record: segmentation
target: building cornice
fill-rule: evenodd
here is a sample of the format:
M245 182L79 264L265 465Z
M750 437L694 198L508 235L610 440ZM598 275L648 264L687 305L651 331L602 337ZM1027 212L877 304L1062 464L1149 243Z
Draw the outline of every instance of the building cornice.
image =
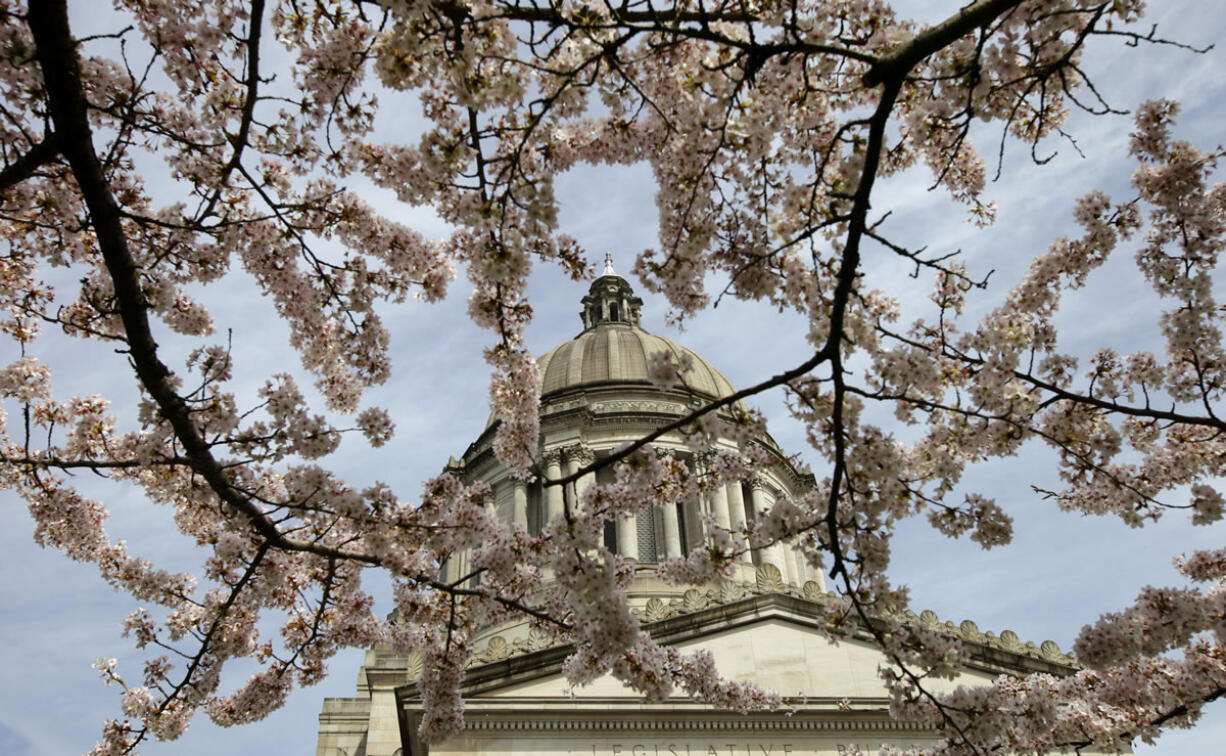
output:
M705 589L691 588L666 600L655 596L631 609L647 632L660 644L671 645L773 618L813 629L836 638L872 643L872 632L864 626L831 627L825 608L830 597L812 580L801 586L785 585L777 568L766 563L756 569L755 583L722 581ZM995 675L1043 673L1064 677L1080 669L1073 656L1063 653L1053 641L1023 643L1013 631L983 632L970 619L958 624L941 621L935 613L926 610L918 614L908 611L898 615L904 625L920 625L962 642L968 651L967 668ZM557 643L543 633L534 632L511 640L498 633L489 636L468 661L463 693L467 700L510 685L560 674L564 660L573 653L573 645ZM398 697L409 703L416 699L416 680L421 674L421 659L414 654L405 659L406 684L398 688Z

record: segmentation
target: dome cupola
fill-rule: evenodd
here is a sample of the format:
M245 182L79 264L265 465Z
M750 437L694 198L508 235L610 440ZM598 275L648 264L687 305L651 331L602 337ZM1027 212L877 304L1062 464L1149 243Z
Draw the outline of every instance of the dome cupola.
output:
M635 326L640 325L640 319L642 300L635 295L629 283L615 272L612 266L612 255L606 252L604 269L599 277L592 283L588 294L580 300L583 308L580 314L585 330L607 323L620 323Z

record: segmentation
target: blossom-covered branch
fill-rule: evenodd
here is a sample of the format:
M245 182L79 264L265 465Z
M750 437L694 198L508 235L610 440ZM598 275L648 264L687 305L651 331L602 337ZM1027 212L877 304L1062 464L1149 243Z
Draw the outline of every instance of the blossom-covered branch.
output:
M976 753L1115 744L1193 718L1226 682L1220 553L1187 556L1188 589L1144 589L1136 604L1085 628L1077 646L1085 670L1067 678L1000 679L994 687L938 696L929 681L958 674L967 656L956 641L900 621L908 593L887 578L892 535L903 520L923 515L937 531L995 548L1010 541L1012 524L1000 505L961 484L969 466L1014 454L1031 440L1055 449L1063 491L1039 491L1072 512L1115 515L1137 528L1180 507L1199 525L1221 519L1226 356L1213 277L1223 244L1226 191L1211 183L1218 157L1174 138L1175 103L1146 103L1134 117L1134 194L1120 201L1092 192L1071 208L1083 236L1055 240L986 317L968 324L965 295L988 280L948 254L924 257L900 237L880 199L882 183L917 167L982 225L995 218L971 124L985 120L1032 152L1061 132L1069 108L1112 113L1082 62L1093 38L1165 44L1153 31L1139 33L1140 0L976 0L928 27L900 18L886 2L537 2L474 0L117 2L122 24L85 35L63 1L0 0L0 222L6 245L0 264L1 329L21 355L0 371L0 395L20 412L5 420L0 481L27 498L38 542L95 565L109 583L159 608L134 612L125 626L141 648L161 649L137 685L103 662L103 679L124 684L124 720L107 724L99 753L129 752L150 735L177 738L197 708L225 724L257 718L279 705L292 685L315 683L338 648L384 642L423 653L424 737L442 739L463 726L461 684L480 629L518 619L571 650L563 671L577 684L611 673L651 699L676 690L730 710L778 705L777 695L720 680L709 657L661 648L642 630L626 595L632 565L604 544L604 527L761 473L772 460L747 440L764 431L742 400L782 390L821 467L810 489L741 521L707 522L707 543L657 566L662 580L698 583L722 578L749 551L788 541L831 577L829 633L868 632L892 663L884 673L896 713L940 725L951 751ZM637 255L633 271L684 320L712 304L708 286L803 316L807 348L790 368L682 414L623 446L553 474L541 454L539 373L523 337L533 315L527 285L534 265L555 265L576 279L589 271L589 250L559 230L556 178L577 166L649 163L656 181L660 244ZM366 388L393 379L383 309L411 297L440 300L460 267L471 282L468 315L488 332L495 454L518 479L573 493L533 532L495 517L489 487L444 471L412 498L381 483L356 489L327 466L343 434L356 431L378 446L393 435L393 417L362 402ZM1054 323L1061 299L1128 244L1135 244L1138 273L1168 305L1157 317L1167 355L1064 352ZM137 487L151 503L164 504L202 554L196 574L167 571L131 554L103 528L107 509L70 480L82 468ZM235 380L234 356L193 291L245 279L284 323L303 370L269 369L253 390ZM97 395L53 399L42 328L121 348L140 396L131 410ZM867 272L878 253L934 278L929 316L899 327L900 296ZM439 241L386 217L343 185L357 175L391 191L406 206L429 206L449 229ZM420 100L422 127L394 144L375 128L380 98ZM371 567L388 571L395 585L396 619L379 620L361 577ZM253 658L260 670L235 692L219 693L226 661ZM910 438L868 421L875 405L924 430ZM662 383L684 385L686 365L655 355L650 370ZM683 433L704 455L682 461L658 442ZM279 645L258 638L265 615L283 617ZM577 492L574 485L606 469L616 482ZM746 441L735 451L709 443L718 436ZM314 380L319 408L296 382Z

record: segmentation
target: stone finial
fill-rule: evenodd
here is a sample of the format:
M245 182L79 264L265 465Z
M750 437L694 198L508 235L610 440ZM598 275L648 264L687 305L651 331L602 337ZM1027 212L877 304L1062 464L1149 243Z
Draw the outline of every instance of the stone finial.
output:
M617 275L612 266L612 256L611 252L606 252L605 257L605 266L600 276L615 276Z

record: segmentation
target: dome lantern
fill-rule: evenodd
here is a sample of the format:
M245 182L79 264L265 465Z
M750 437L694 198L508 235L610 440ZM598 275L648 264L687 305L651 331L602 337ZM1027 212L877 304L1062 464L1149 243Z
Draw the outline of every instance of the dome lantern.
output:
M638 327L640 323L642 300L636 296L629 282L616 273L613 268L611 253L606 253L604 268L601 275L592 283L588 293L581 301L583 309L580 314L585 331L601 325L615 323Z

